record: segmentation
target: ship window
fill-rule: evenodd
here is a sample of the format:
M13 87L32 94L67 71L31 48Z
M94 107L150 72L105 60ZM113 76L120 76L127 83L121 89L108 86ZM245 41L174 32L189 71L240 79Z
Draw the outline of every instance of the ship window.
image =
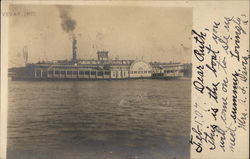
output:
M85 71L85 74L88 75L91 73L89 71Z
M42 72L42 76L45 77L47 76L47 72Z
M95 71L91 71L91 75L96 75L96 72Z
M111 72L107 71L105 71L105 75L110 75Z
M103 72L98 72L98 76L103 76Z
M73 74L76 75L79 73L77 71L73 71Z
M66 71L61 71L61 74L65 75L66 73Z

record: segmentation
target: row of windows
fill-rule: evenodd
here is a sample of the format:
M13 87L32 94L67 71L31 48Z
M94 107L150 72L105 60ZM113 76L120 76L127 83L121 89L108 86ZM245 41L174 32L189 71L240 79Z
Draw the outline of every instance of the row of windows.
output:
M124 64L128 65L132 62L128 61L125 61L121 60L119 61L104 61L104 63L109 64ZM103 61L82 61L79 63L84 64L103 64Z
M180 71L178 70L164 70L164 73L174 73Z
M99 74L103 74L103 72L102 71L98 72L94 71L79 71L79 74L82 75L86 74L87 75L91 74L92 75ZM132 71L129 73L134 74L141 74L152 73L152 71ZM177 72L180 70L164 70L164 73L172 73ZM54 71L54 74L59 74L66 75L66 71ZM71 74L76 75L78 74L78 71L67 71L67 74ZM105 76L106 75L110 75L110 71L104 71ZM49 74L53 74L53 71L48 71ZM126 73L125 71L124 74Z
M111 75L111 72L109 71L97 71L99 72L93 71L79 71L79 75L104 75L102 74L107 75ZM130 71L130 74L143 74L152 73L152 71ZM117 74L119 73L124 76L126 76L126 72L119 71L115 72L117 71L113 72L113 76L118 76ZM59 75L59 74L64 75L66 75L66 71L54 71L54 74ZM67 74L70 75L78 75L78 71L67 71ZM176 70L164 70L164 73L172 73L177 72ZM53 71L48 71L49 74L53 74ZM43 74L47 74L47 72L43 72Z
M151 71L131 71L131 74L138 74L136 73L141 74L151 73Z
M104 75L110 75L110 72L108 71L103 72L89 71L79 71L79 75L97 75L95 74L100 75L106 74ZM54 74L59 75L57 74L66 75L67 72L67 75L78 75L78 71L66 71L68 72L64 71L55 71ZM50 71L47 73L52 74L53 74L53 71Z
M96 72L96 71L79 71L80 76L81 75L86 74L94 74L92 75L96 74ZM151 73L151 71L132 71L129 73L134 74L138 74L136 73L141 74ZM54 74L61 74L65 75L66 73L66 71L54 71ZM78 71L67 71L67 74L71 74L76 75L78 74ZM110 74L110 71L104 71L104 75L105 74ZM53 71L48 71L49 74L53 74ZM103 74L103 72L101 71L99 72L97 72L97 73L102 74Z
M79 75L96 75L100 76L107 75L111 75L111 72L109 71L103 71L105 72L99 71L100 72L92 71L79 71ZM126 77L128 72L122 72L118 71L116 72L112 72L113 76L122 76ZM129 73L134 74L143 74L150 73L153 71L132 71ZM54 71L54 74L57 75L61 74L62 75L66 75L66 71ZM67 71L67 75L78 75L78 71ZM164 70L164 73L173 73L178 72L177 70ZM49 74L53 75L53 71L48 71ZM47 74L47 72L43 72L44 75Z
M151 71L130 71L130 74L144 74L151 73ZM114 71L113 74L118 74L116 73L120 72L122 76L122 72L120 71ZM123 72L125 77L126 73L126 72Z
M117 71L115 72L114 73L113 71L112 76L116 77L115 76L117 77L120 76L126 77L128 73L129 72L122 72L118 71L120 72ZM130 74L144 74L151 73L151 71L131 71Z
M121 73L117 72L113 72L113 76L114 76L118 77L119 75L122 76L126 77L126 72L119 72Z

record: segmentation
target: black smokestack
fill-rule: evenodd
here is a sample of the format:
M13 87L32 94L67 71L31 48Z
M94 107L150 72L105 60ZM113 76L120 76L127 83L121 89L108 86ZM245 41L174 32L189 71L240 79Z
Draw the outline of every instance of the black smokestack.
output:
M61 25L63 30L68 33L71 32L73 32L76 26L76 21L70 16L71 8L70 6L57 6L57 8L58 8L61 20Z
M72 41L73 39L72 44L72 54L73 52L72 61L73 63L77 63L77 41L75 36L73 34L73 38Z

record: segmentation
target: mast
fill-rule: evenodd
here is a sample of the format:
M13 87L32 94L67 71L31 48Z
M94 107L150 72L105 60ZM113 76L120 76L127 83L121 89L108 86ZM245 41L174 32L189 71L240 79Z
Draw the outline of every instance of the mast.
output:
M23 49L23 56L25 64L26 66L28 62L28 50L27 46L24 46Z

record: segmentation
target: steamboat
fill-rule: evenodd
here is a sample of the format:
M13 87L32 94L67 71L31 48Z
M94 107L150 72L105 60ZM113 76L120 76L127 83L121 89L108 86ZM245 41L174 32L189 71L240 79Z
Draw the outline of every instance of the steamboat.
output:
M22 80L26 81L45 80L108 80L131 79L176 79L181 78L185 76L185 64L177 63L146 62L142 60L129 60L109 59L109 51L97 51L97 58L95 59L84 60L78 59L77 54L77 39L73 37L72 42L72 56L71 60L45 61L34 63L28 63L23 67L17 67L9 69L9 75L12 80L18 81ZM24 57L27 61L28 56L25 52Z

